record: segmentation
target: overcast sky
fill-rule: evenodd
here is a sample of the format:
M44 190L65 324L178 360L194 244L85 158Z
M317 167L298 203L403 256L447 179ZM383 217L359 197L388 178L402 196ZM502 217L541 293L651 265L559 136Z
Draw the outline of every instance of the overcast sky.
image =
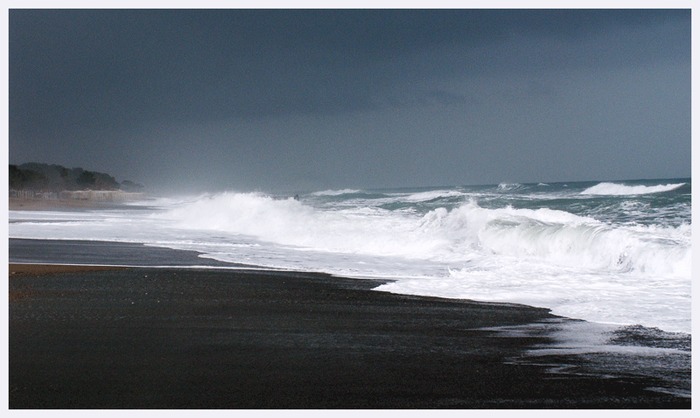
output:
M691 176L690 10L565 10L335 10L9 10L9 159L12 164L34 161L107 172L122 180L138 181L153 191L256 190L269 191L481 184L548 181L605 180Z

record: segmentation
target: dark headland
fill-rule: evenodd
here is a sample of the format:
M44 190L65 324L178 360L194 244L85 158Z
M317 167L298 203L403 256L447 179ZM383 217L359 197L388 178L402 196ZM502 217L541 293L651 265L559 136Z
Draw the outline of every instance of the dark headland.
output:
M9 210L44 210L98 208L107 208L121 202L145 199L144 186L129 180L119 182L109 174L95 171L85 170L79 167L73 168L67 168L56 164L36 163L32 162L19 165L9 165Z

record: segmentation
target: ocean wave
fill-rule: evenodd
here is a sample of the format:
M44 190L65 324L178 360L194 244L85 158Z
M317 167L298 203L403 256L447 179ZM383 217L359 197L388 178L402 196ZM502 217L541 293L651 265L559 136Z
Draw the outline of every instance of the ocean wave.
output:
M328 189L330 190L319 191L311 193L311 195L316 196L339 196L349 194L356 194L364 192L362 190L354 189L338 189L340 190Z
M433 190L435 191L430 191L415 193L402 197L401 200L409 202L422 202L434 200L442 198L462 197L466 195L465 193L460 191L454 190Z
M413 257L433 253L433 242L412 235L412 223L409 218L380 208L363 206L338 210L321 210L292 199L279 200L264 195L251 193L224 193L167 211L161 215L176 222L179 227L188 229L216 231L230 234L251 236L267 242L327 252L389 256L393 255Z
M640 185L627 185L615 183L603 182L588 188L581 192L582 195L608 195L612 196L637 195L665 192L677 189L685 185L685 183L668 184L652 186Z
M503 182L505 183L500 183L497 188L501 191L510 191L517 190L523 188L523 185L519 183L507 183Z
M632 220L612 221L596 211L568 212L569 206L556 203L547 208L537 205L503 206L461 189L433 191L387 193L377 197L346 195L339 198L281 199L259 193L221 193L164 201L164 206L150 210L115 210L91 212L10 212L9 237L20 238L101 240L132 242L199 251L203 256L227 262L293 270L318 271L355 277L392 278L392 282L382 286L381 290L436 296L520 303L551 308L555 314L596 321L658 326L665 330L690 330L691 225L685 202L679 207L666 205L661 209L626 203L605 206L607 211L631 212ZM641 216L669 216L679 213L675 222L637 222Z
M486 209L470 202L451 211L437 210L427 215L432 228L439 229L450 238L451 250L474 253L476 249L485 260L492 256L503 262L505 257L515 263L525 260L536 260L550 266L558 266L605 272L627 273L632 271L636 274L689 277L690 271L690 228L686 225L679 227L638 226L630 227L612 226L592 219L557 210L546 209L515 209L511 207L496 209Z
M397 256L416 259L458 262L473 258L508 257L515 259L535 259L546 264L606 271L633 272L640 274L689 275L690 247L690 228L631 227L615 226L560 210L547 209L483 208L473 201L462 204L450 210L442 207L430 211L423 215L391 211L375 207L361 207L330 211L311 207L293 199L279 200L258 194L224 193L169 211L168 216L184 228L203 229L252 236L265 241L323 251L380 256Z

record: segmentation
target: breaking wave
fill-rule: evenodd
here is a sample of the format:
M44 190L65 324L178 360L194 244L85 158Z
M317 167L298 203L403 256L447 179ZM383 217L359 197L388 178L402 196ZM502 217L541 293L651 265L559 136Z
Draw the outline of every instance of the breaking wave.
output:
M345 189L306 194L297 199L275 197L260 193L224 193L146 202L143 207L100 211L52 212L11 211L8 227L12 238L99 240L141 243L200 252L202 257L257 267L322 272L344 276L392 279L377 289L396 293L526 304L550 308L554 314L597 322L658 327L666 331L690 332L691 304L691 241L690 179L684 180L644 181L645 186L605 183L551 184L545 188L540 185L467 186L374 191ZM642 197L609 195L601 198L591 193L655 193L667 190L671 192ZM516 187L511 193L502 189Z
M612 196L635 195L658 193L674 190L685 185L685 183L683 183L650 186L642 185L633 185L635 186L605 182L604 182L588 188L581 192L582 195L608 195Z
M405 196L400 199L410 202L421 202L434 200L442 198L462 197L466 194L460 191L452 190L437 190L433 191L429 191L416 193Z
M313 192L312 195L317 196L339 196L347 194L355 194L362 193L362 191L361 190L353 189L342 189L338 190L330 189L328 190Z
M523 185L519 183L507 183L503 182L505 183L500 183L498 186L498 190L503 191L510 191L517 190L523 188Z
M264 241L327 252L405 257L411 259L457 262L498 257L532 260L552 265L609 271L682 276L690 274L690 226L685 224L678 228L653 226L615 226L559 210L547 209L483 208L471 200L450 210L441 207L420 215L371 207L362 207L331 211L314 208L293 199L282 200L255 193L224 193L203 198L168 212L166 216L178 223L180 227L202 230L214 230L231 234L251 236Z

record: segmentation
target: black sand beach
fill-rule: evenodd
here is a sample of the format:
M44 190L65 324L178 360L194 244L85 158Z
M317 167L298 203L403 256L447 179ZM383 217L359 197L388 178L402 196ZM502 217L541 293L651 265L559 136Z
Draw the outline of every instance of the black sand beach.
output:
M520 306L404 296L368 290L378 283L313 274L176 268L131 268L121 269L75 268L12 264L9 270L9 405L10 409L115 408L223 408L227 409L280 408L690 408L690 399L645 390L656 383L640 376L606 377L549 373L547 367L514 363L530 345L546 343L548 336L509 338L479 328L557 320L545 310ZM575 357L558 359L575 369Z

